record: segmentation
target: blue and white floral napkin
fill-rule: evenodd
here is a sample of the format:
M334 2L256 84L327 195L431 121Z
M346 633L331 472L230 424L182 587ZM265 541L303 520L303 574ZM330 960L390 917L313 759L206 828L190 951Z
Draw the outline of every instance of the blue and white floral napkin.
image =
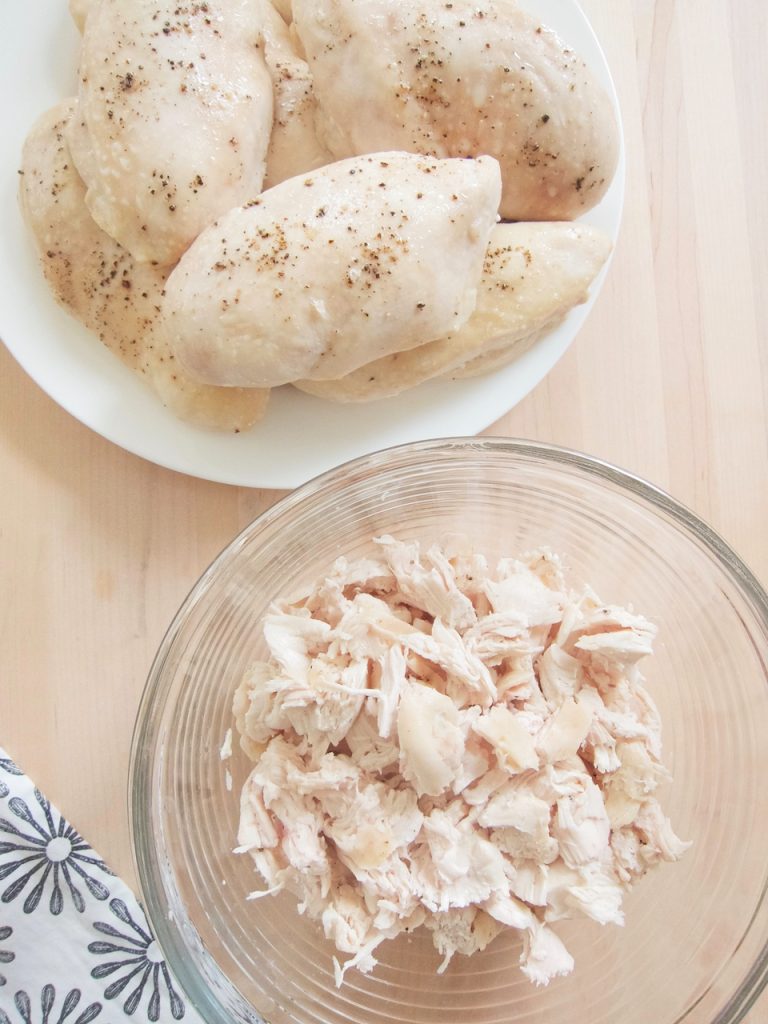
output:
M200 1017L184 999L165 962L136 898L0 747L0 1024L121 1024L181 1021L190 1024L200 1024Z

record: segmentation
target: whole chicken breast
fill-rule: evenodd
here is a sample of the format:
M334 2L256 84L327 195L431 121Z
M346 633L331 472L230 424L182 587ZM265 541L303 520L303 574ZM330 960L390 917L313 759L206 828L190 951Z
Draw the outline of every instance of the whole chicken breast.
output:
M467 322L456 332L404 353L383 357L337 380L295 382L300 390L339 402L359 402L391 396L439 375L466 372L469 367L478 373L495 368L496 361L503 363L517 355L546 328L558 322L574 306L586 300L589 287L610 253L610 241L602 232L590 226L565 223L522 223L495 225L485 256L476 308Z
M161 297L168 270L136 262L131 255L97 226L85 205L85 187L76 171L65 139L66 126L74 112L75 100L64 101L43 115L30 132L23 150L20 195L22 208L35 240L46 279L57 301L85 326L96 333L107 348L150 385L164 403L176 416L199 425L237 431L246 429L264 415L270 393L264 390L224 389L199 384L184 373L157 330Z
M200 235L168 279L163 307L167 337L182 365L195 377L210 384L269 387L295 380L337 378L390 352L405 351L462 327L475 307L485 251L496 216L500 190L498 162L491 158L441 161L399 152L352 158L282 183L245 206L231 211Z
M80 65L77 115L67 131L74 161L87 187L86 203L97 225L128 249L136 259L166 265L175 263L196 236L217 216L260 192L273 114L272 87L262 50L262 19L259 7L248 0L208 0L204 3L161 0L99 0L90 7L84 28Z
M293 0L293 24L309 61L321 114L321 135L336 157L387 149L404 149L438 157L492 155L501 163L503 183L501 217L511 220L571 220L598 202L610 184L618 159L618 126L611 100L581 58L552 31L508 0L436 2L420 0Z

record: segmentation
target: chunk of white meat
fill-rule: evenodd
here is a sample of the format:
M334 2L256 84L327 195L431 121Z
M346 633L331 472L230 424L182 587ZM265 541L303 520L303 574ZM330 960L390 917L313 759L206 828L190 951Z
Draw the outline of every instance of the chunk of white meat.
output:
M496 705L478 719L473 725L474 731L489 743L495 755L499 767L511 774L538 769L539 759L535 746L534 739L525 727L520 723L518 715L500 705Z
M521 930L532 928L536 920L535 915L529 907L512 895L495 894L481 904L481 908L495 920L506 926Z
M560 939L553 930L537 921L524 935L524 948L520 958L520 967L525 976L536 985L546 985L555 977L571 974L574 966L574 959L568 952Z
M272 119L272 87L261 47L262 23L258 8L248 0L209 0L204 4L180 5L164 0L102 0L91 9L85 24L80 60L78 106L68 133L73 159L87 187L86 202L96 223L140 261L174 264L204 228L220 215L260 193Z
M554 707L558 706L566 699L574 696L580 687L579 674L580 665L577 659L568 654L556 643L551 643L537 660L537 666L539 681L542 693L549 704Z
M652 866L661 861L677 861L691 845L691 841L682 841L675 833L669 819L663 812L658 802L654 797L644 802L633 824L642 841L641 855L645 865Z
M396 151L345 160L280 183L246 206L233 209L199 235L168 280L163 308L170 345L189 372L205 382L234 386L270 386L303 378L332 380L390 352L404 351L460 328L474 310L487 242L496 216L499 192L498 164L491 158L436 161Z
M518 898L526 903L536 907L546 907L547 900L548 866L531 860L523 860L512 865L508 863L509 890Z
M579 692L579 704L592 710L592 717L590 726L585 738L582 753L584 759L590 761L597 773L604 775L617 770L621 763L616 751L616 740L607 727L602 721L601 717L605 711L605 706L601 694L594 687L586 685Z
M432 934L433 943L436 949L444 958L437 972L441 975L447 969L453 956L458 953L468 956L485 949L501 930L502 925L488 914L474 908L458 908L431 915L425 922Z
M325 893L329 890L331 882L331 868L326 841L322 834L323 814L317 802L310 797L302 797L288 784L286 772L289 766L300 763L294 748L280 737L272 740L249 777L250 801L257 814L259 809L257 799L259 795L264 808L271 816L275 832L279 836L281 851L290 867L296 871L314 876L319 880Z
M305 60L298 54L282 12L278 13L277 5L266 0L259 0L263 22L264 57L273 85L274 117L267 153L263 187L267 189L291 177L306 173L331 162L334 158L318 138L315 126L316 105L309 68Z
M451 812L435 809L424 819L423 834L425 842L412 856L414 885L422 903L433 912L480 903L496 892L506 893L508 887L503 856L467 819L455 823Z
M343 805L354 797L362 783L361 769L348 757L332 753L326 753L316 758L310 757L308 765L303 762L295 763L290 762L286 765L285 776L285 783L300 796L312 796L323 804L325 799L339 798Z
M481 714L481 709L476 706L459 710L459 719L464 739L464 747L461 766L452 783L452 787L455 794L461 793L469 786L477 780L486 777L495 763L495 759L489 747L478 734L474 732L473 726Z
M577 872L559 863L550 867L547 885L547 908L544 918L549 922L581 916L589 917L601 924L615 924L620 926L624 924L624 915L621 909L623 897L623 888L609 872L591 865Z
M398 851L412 842L420 831L424 818L417 804L417 799L413 790L391 791L381 785L362 785L358 791L350 793L341 811L334 808L333 819L327 822L324 829L325 835L332 840L342 861L358 879L361 873L380 867Z
M628 886L646 872L647 866L642 858L640 838L636 830L629 824L622 827L614 828L611 834L611 850L613 857L613 869L617 878L623 885Z
M358 889L350 885L343 885L333 892L331 899L322 913L321 922L326 938L332 940L338 949L345 952L356 953L370 941L373 928L373 919Z
M475 624L463 633L463 641L468 649L486 665L495 667L507 658L528 653L527 624L525 617L519 613L509 611L492 613L484 616Z
M491 830L489 838L504 854L516 861L530 860L545 864L553 862L558 855L558 845L549 832L551 809L550 803L535 796L530 786L520 786L514 781L507 784L493 794L478 816L477 821L480 826Z
M297 734L307 738L316 750L321 750L328 745L334 746L342 741L360 712L367 694L367 665L363 662L355 662L342 666L317 656L313 661L305 683L290 680L278 691L278 699L283 713Z
M508 703L529 702L536 694L539 689L539 685L535 675L533 657L529 654L519 654L506 659L504 665L500 666L497 672L496 683L499 700Z
M504 187L500 214L507 220L571 220L600 200L612 179L618 159L618 124L611 100L581 58L553 32L509 0L493 0L480 10L468 0L439 5L420 0L293 0L294 24L312 69L321 115L320 128L325 142L338 157L386 149L405 149L436 156L471 156L486 152L501 161Z
M290 723L284 713L282 706L276 699L277 690L273 683L275 679L275 668L266 662L256 662L248 670L236 692L233 701L233 711L244 751L254 760L263 752L263 748L276 733L289 727Z
M240 853L252 850L274 849L278 846L279 838L272 818L267 811L264 805L262 791L263 787L257 774L252 771L242 788L240 804L240 820L238 834L238 848Z
M450 786L461 767L464 748L464 736L460 724L458 710L449 697L419 683L408 683L403 689L397 713L397 730L400 749L400 765L402 774L413 786L418 795L438 795Z
M263 624L263 634L271 657L288 677L304 683L307 679L314 655L330 640L331 629L328 624L311 616L308 612L297 611L293 614L287 614L275 611L265 616Z
M423 563L418 542L404 543L396 540L387 534L376 539L376 543L394 576L400 593L407 602L438 618L451 628L461 630L476 623L477 617L472 603L458 588L453 567L437 546L430 547L423 557Z
M520 555L515 562L524 564L532 572L550 589L562 593L566 593L566 582L562 560L559 555L548 548L544 547L531 550Z
M543 625L549 626L561 620L564 602L564 596L557 591L553 591L525 566L520 564L510 568L507 575L500 579L487 581L484 588L494 612L508 612L520 614L525 617L528 628Z
M447 374L480 358L503 352L502 365L510 358L510 350L519 351L523 341L537 337L574 307L587 300L589 287L610 253L610 240L598 230L585 225L517 223L494 226L485 254L476 307L467 322L455 332L401 353L384 356L336 380L299 381L294 384L303 391L338 402L360 402L392 396L423 382Z
M396 615L387 603L380 598L367 593L360 593L346 607L334 631L334 637L341 649L355 659L367 658L376 661L384 658L392 645L405 643L406 638L416 633L412 625Z
M168 269L137 263L132 256L97 225L85 205L86 190L72 159L65 132L75 109L75 100L65 100L38 118L24 144L19 192L22 210L33 235L44 274L56 301L99 339L124 364L141 378L176 417L201 426L236 432L247 430L265 414L269 398L269 390L211 387L190 378L177 362L159 328L159 311Z
M380 696L377 702L377 725L380 736L385 739L391 736L397 717L400 698L406 680L406 660L402 648L398 646L392 646L379 660L380 671L377 688Z
M407 648L443 669L448 677L447 690L458 706L478 703L488 708L496 697L495 683L487 666L465 646L459 633L436 619L433 624L431 635L414 631L404 636L403 643Z
M581 781L581 791L573 795L561 797L557 802L557 810L552 826L552 833L558 842L562 858L568 866L579 867L594 862L601 862L609 851L610 826L601 791L585 772Z
M387 932L401 930L410 930L424 922L427 912L420 903L414 888L409 864L401 857L392 856L377 869L359 873L358 879L364 890L364 896L369 907L374 913L374 925L377 930Z
M378 592L388 592L395 589L394 575L384 561L376 558L364 558L351 560L341 556L334 564L330 572L315 583L303 597L303 604L314 616L335 626L350 606L352 599L360 593L373 596Z
M386 740L381 737L377 727L376 720L371 714L364 712L356 717L346 734L345 741L350 752L350 759L364 771L390 775L394 774L399 764L399 748L391 738Z
M651 654L657 630L656 626L643 617L614 606L600 606L585 616L583 622L576 627L562 644L568 652L580 660L591 674L601 689L622 681L639 660Z
M552 716L548 718L536 737L536 749L544 763L555 763L575 756L584 742L592 722L593 712L589 705L567 697L559 706Z

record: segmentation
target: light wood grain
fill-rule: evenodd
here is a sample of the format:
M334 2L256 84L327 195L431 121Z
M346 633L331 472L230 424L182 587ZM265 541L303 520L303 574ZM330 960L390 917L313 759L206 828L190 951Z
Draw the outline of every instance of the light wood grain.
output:
M768 582L768 294L768 186L768 74L764 53L768 32L768 7L759 0L584 0L615 76L624 118L628 165L625 217L611 274L584 331L547 380L487 432L552 441L600 455L658 483L707 519L748 562L759 577ZM89 432L52 403L1 349L0 354L0 539L2 555L0 741L118 872L134 882L127 822L126 782L132 723L151 658L173 613L199 574L235 532L279 496L278 492L240 490L184 477L143 462ZM757 1024L768 1011L764 1000L749 1019Z

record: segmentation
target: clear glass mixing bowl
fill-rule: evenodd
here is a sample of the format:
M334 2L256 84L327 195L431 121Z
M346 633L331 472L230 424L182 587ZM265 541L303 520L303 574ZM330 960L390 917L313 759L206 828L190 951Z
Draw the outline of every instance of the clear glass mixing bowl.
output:
M208 1024L264 1021L270 1024L384 1024L569 1024L582 1015L594 1024L735 1024L745 1016L768 978L768 909L765 898L768 862L768 598L747 567L707 526L661 491L613 467L580 454L539 444L487 438L429 441L385 451L346 464L301 487L254 521L205 572L174 620L159 651L143 696L134 737L130 797L136 859L147 911L171 968ZM481 955L455 958L446 974L436 975L439 957L420 932L379 948L380 965L369 977L350 971L341 990L334 988L332 949L312 922L298 915L289 894L246 903L246 894L260 885L249 858L234 856L241 786L249 767L236 742L232 760L222 764L218 753L230 725L232 694L250 663L264 654L258 624L270 601L322 573L339 554L362 555L380 533L431 541L458 529L491 557L546 545L564 556L571 582L589 582L605 601L631 605L660 625L656 654L643 667L664 722L665 760L674 776L661 798L679 835L695 843L679 864L663 866L639 883L625 902L625 928L578 921L556 926L576 960L575 973L536 990L516 968L520 946L514 933L500 936Z

